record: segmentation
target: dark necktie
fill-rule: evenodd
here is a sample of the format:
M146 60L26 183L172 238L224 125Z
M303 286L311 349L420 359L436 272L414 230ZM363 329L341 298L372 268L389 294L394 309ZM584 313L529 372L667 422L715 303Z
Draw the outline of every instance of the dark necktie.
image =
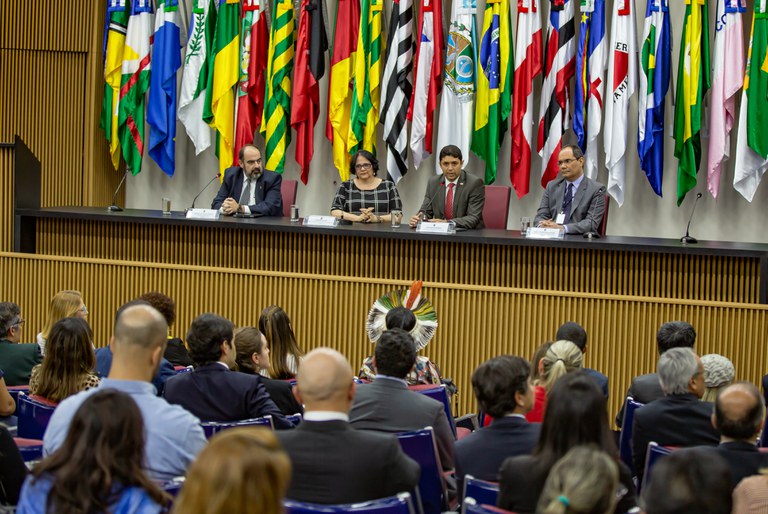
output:
M250 203L251 181L250 177L245 180L245 186L241 195L239 202L240 205L249 205Z
M454 215L453 210L454 192L453 189L455 184L453 183L448 183L448 190L446 198L446 204L445 211L446 219L449 220L453 219Z
M564 215L564 219L563 224L567 224L570 220L570 213L571 215L573 185L572 183L568 183L562 205L562 211Z

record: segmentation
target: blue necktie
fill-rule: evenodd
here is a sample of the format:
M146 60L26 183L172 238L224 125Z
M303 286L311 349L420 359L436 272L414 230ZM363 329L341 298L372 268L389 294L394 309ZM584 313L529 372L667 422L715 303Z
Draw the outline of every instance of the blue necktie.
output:
M562 207L562 211L564 215L564 219L563 224L567 224L570 220L570 213L571 215L573 185L572 183L568 183L565 194L563 200Z

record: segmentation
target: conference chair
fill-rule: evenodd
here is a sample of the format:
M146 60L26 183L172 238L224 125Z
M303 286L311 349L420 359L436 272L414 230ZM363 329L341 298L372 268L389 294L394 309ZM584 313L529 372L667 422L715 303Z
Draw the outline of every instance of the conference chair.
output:
M415 391L431 398L443 404L451 430L456 439L457 433L456 424L452 414L449 395L445 385L421 384L419 385L412 385L408 386L410 390Z
M207 440L220 431L232 428L246 426L256 426L265 427L274 430L273 420L271 415L267 415L267 416L229 422L211 422L213 421L200 422L206 436Z
M302 502L286 499L283 503L285 510L285 514L415 514L414 502L410 493L403 492L393 496L369 501L350 504L341 504L331 505L317 504Z
M283 210L282 215L285 217L290 217L290 206L295 204L296 201L298 181L294 180L286 180L284 179L281 184L282 208Z
M652 441L648 445L642 483L638 485L638 494L640 493L640 489L649 483L653 467L657 464L659 460L669 455L678 448L667 446L662 446L657 443Z
M183 485L185 480L185 476L179 476L172 479L166 481L159 484L161 488L165 492L174 498L177 497Z
M295 426L294 427L298 426L301 422L303 418L301 413L296 413L284 417Z
M18 399L19 393L29 394L29 385L20 385L18 386L7 386L8 391L14 401L16 405L16 409L18 410Z
M485 185L485 201L482 215L485 228L496 229L506 229L510 200L510 196L511 188L508 186L492 185Z
M631 469L634 467L632 451L632 430L634 415L635 411L645 404L637 402L631 397L627 397L625 401L624 410L624 415L622 421L622 427L619 438L620 459Z
M45 431L55 408L55 404L46 401L39 397L31 397L24 393L19 393L18 402L19 402L17 414L18 420L17 436L22 438L42 440Z
M39 439L30 439L18 437L14 437L14 441L19 450L23 461L25 462L33 462L42 459L43 447L43 441Z
M465 475L464 480L464 484L462 497L465 499L472 498L481 504L496 505L499 492L499 484L496 482L491 482L478 479L470 475Z
M447 488L445 479L443 475L441 462L438 454L432 426L420 430L398 433L397 437L403 451L420 465L421 473L418 487L421 504L423 514L439 514L449 509Z
M475 498L469 497L464 499L462 507L462 514L514 514L514 512L503 509L490 504L479 503Z

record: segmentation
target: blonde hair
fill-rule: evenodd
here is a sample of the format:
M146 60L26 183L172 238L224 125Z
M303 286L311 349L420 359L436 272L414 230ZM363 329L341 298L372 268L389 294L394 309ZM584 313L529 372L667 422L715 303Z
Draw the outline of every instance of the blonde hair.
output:
M607 514L613 512L617 501L616 493L619 475L617 462L593 445L583 445L572 448L563 458L558 461L549 473L537 505L536 514Z
M543 372L538 381L538 385L543 386L546 391L550 391L555 381L567 373L582 368L583 354L579 347L570 341L560 340L551 345L545 354L541 361L543 364Z
M41 332L43 338L47 340L52 329L55 323L65 318L72 317L80 310L80 304L83 303L82 296L79 291L71 290L63 290L55 294L50 303L47 320Z
M290 460L272 431L259 427L244 427L225 430L213 437L190 467L183 487L171 512L179 514L223 514L236 513L283 514L282 504L291 476L291 465Z

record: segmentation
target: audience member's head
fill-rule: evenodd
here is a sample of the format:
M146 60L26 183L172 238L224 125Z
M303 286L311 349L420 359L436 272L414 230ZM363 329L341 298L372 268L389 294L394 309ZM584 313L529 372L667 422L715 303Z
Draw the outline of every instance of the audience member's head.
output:
M617 499L618 469L617 462L594 445L581 445L571 449L557 462L548 475L538 502L536 514L613 514Z
M197 366L219 361L225 362L232 369L235 364L235 348L233 344L233 337L234 325L227 319L214 313L205 313L194 319L186 336L186 343L188 347L190 356Z
M146 302L157 310L164 318L169 327L174 325L176 317L176 306L174 300L170 297L160 292L148 292L136 298Z
M587 340L587 334L583 327L577 323L570 321L568 321L559 327L555 338L557 341L564 340L574 343L582 352L586 352Z
M416 326L417 319L414 313L406 307L399 306L393 308L388 311L385 317L385 325L387 329L399 328L409 332Z
M112 504L126 487L142 487L156 503L165 504L168 498L152 480L147 477L142 468L145 441L142 415L133 399L125 393L112 389L104 389L86 399L75 413L63 444L34 468L33 475L36 479L50 479L52 483L47 504L51 512L111 512Z
M249 374L257 374L263 369L269 369L270 365L270 352L264 335L255 327L240 327L234 331L234 338L233 342L236 350L236 360L238 371Z
M675 321L664 323L657 332L657 347L660 355L673 348L694 348L696 339L696 333L693 327L689 323L682 321Z
M562 340L552 344L545 354L541 361L541 376L538 385L542 386L548 391L550 391L554 383L561 377L570 372L582 368L583 356L582 351L573 342Z
M704 375L705 391L702 400L705 401L714 402L719 392L732 383L735 377L735 369L733 363L727 358L718 354L708 354L700 357L704 368Z
M531 362L531 380L534 385L538 384L541 380L540 368L540 364L546 353L554 342L550 341L546 341L539 346L535 351L532 357Z
M290 379L295 377L295 369L302 354L295 337L290 319L285 311L277 305L273 305L264 309L260 315L258 328L265 337L271 352L270 378L279 379Z
M402 329L398 328L393 328L384 332L377 342L374 353L374 364L377 374L380 374L402 379L404 380L413 367L416 361L416 351L413 339L409 333Z
M88 314L87 308L84 304L81 293L73 290L64 290L55 294L50 303L47 320L41 332L42 337L47 340L54 325L58 321L67 317L79 317L86 318Z
M182 490L176 501L172 512L187 514L222 514L256 512L263 514L283 514L282 502L291 478L291 462L273 432L262 428L242 427L223 431L214 436L190 467Z
M303 360L297 376L297 383L295 387L295 393L297 400L305 406L305 412L314 411L333 411L347 413L354 397L355 386L351 367L345 357L337 351L329 348L318 348L308 353Z
M84 376L91 372L95 366L95 358L92 339L93 335L92 330L85 319L70 317L58 321L52 326L46 346L47 350L38 374L38 383L36 394L57 403L81 390L81 382Z
M748 382L738 382L724 388L716 398L712 424L721 432L721 440L726 441L730 440L753 442L763 427L764 419L764 400L757 387Z
M471 378L473 390L480 410L494 418L500 418L511 413L524 414L530 411L533 406L533 389L530 378L530 365L520 357L508 355L503 355L491 359L483 363L475 370Z
M12 302L0 302L0 339L5 339L13 343L20 343L21 333L25 321L21 316L20 306Z
M657 370L661 387L665 395L679 395L692 393L701 398L705 389L703 376L704 370L700 359L692 349L679 347L668 350L662 354L658 361Z
M112 366L109 373L109 378L127 380L141 380L150 382L159 368L167 342L167 323L158 311L145 302L139 301L132 301L118 309L114 331L110 344L113 355Z
M653 469L647 486L643 488L642 496L645 514L730 514L732 505L731 493L733 488L730 468L721 456L702 449L685 449L660 459Z

